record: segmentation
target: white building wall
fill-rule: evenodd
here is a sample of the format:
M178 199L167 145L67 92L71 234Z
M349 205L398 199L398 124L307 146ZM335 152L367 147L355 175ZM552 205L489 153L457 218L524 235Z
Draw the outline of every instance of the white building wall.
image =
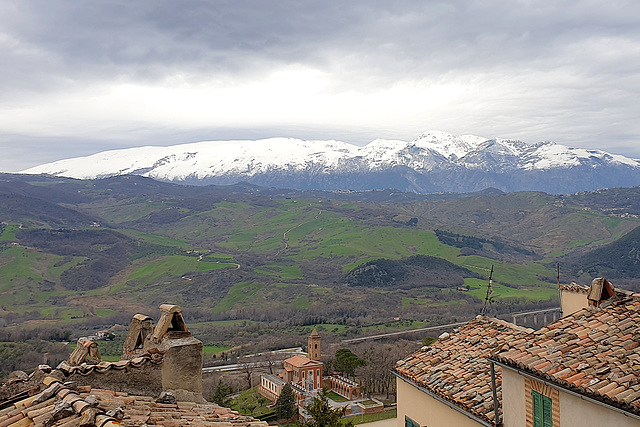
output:
M570 426L587 427L632 427L636 427L640 426L640 419L634 418L591 402L561 391L560 394L560 427Z
M405 416L407 416L422 427L478 427L483 425L476 421L440 402L414 386L397 377L397 427L404 427L405 423Z
M558 402L553 402L559 404L559 425L555 427L640 427L640 419L625 415L611 408L578 397L564 391L557 387L558 393ZM525 378L513 370L502 368L503 409L504 427L519 427L532 426L532 420L527 420L525 396Z
M504 427L516 426L521 427L525 426L526 412L524 377L511 370L502 368L502 393L503 399L502 404Z

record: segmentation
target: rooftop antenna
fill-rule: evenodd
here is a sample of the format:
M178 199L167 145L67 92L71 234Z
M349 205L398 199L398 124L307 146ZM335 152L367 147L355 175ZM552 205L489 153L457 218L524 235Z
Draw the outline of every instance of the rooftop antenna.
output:
M560 276L559 263L557 263L557 280L558 288L560 288Z
M489 282L485 299L484 305L481 312L481 315L485 316L488 312L492 310L492 305L491 307L493 290L492 287L493 282L492 277L494 268L493 263L490 271Z

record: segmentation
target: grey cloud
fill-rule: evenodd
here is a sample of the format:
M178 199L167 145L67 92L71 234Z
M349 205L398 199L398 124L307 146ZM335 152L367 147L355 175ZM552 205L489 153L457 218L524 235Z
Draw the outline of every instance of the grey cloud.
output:
M635 2L598 4L550 2L499 2L333 1L169 1L25 1L3 15L3 28L26 45L41 51L39 57L50 72L66 73L72 78L98 78L114 75L134 79L156 79L178 71L205 76L215 73L262 72L271 64L298 62L340 72L345 61L358 72L384 75L390 72L396 78L424 73L433 74L479 67L483 69L538 61L535 66L554 67L554 61L571 60L565 47L578 40L603 34L637 38L639 9Z
M448 128L442 130L477 133L488 136L520 137L528 141L552 138L562 143L595 147L603 141L632 153L630 142L640 134L638 119L640 100L640 1L462 0L458 1L374 0L246 0L135 1L113 0L0 0L0 108L17 108L35 102L47 92L79 91L99 82L139 82L162 85L165 79L179 74L192 84L219 79L224 82L258 77L289 63L316 68L332 76L330 91L369 91L403 81L426 82L516 82L512 94L470 100L464 111L475 115L455 118L460 129ZM258 138L249 123L239 134ZM339 137L348 133L335 127L326 137ZM384 135L374 128L369 135L394 137L394 131ZM302 123L293 136L306 136ZM307 134L320 138L318 127ZM153 138L140 137L140 142L154 143ZM276 133L284 136L291 127ZM395 135L407 139L415 135ZM176 142L182 141L175 130Z

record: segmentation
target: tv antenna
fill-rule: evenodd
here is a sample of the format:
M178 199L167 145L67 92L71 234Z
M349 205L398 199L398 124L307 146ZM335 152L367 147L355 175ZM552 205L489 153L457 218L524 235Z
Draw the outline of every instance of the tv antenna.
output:
M483 316L492 311L492 307L491 305L493 298L492 296L494 292L492 287L493 283L492 277L494 268L493 264L491 267L488 286L484 304L481 313Z

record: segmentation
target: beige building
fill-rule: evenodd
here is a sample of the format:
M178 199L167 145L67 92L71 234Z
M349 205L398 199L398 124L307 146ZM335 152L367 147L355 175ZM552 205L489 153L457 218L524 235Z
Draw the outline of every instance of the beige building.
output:
M560 286L560 292L564 317L537 331L528 330L500 320L479 317L450 334L444 334L435 342L399 362L395 368L398 394L398 426L418 427L485 426L528 427L567 427L640 426L640 295L615 289L609 282L600 277L587 288L574 284Z
M565 317L589 306L597 307L604 302L613 297L622 297L632 294L622 290L616 290L605 278L598 278L593 280L590 286L582 286L575 283L568 285L559 285L559 291L562 313L562 317Z
M585 307L561 319L534 333L524 342L503 349L490 359L503 370L503 407L505 427L589 426L640 426L640 295L619 292L600 300L610 284L602 279L594 282L586 295L593 296ZM603 293L593 287L600 287Z

